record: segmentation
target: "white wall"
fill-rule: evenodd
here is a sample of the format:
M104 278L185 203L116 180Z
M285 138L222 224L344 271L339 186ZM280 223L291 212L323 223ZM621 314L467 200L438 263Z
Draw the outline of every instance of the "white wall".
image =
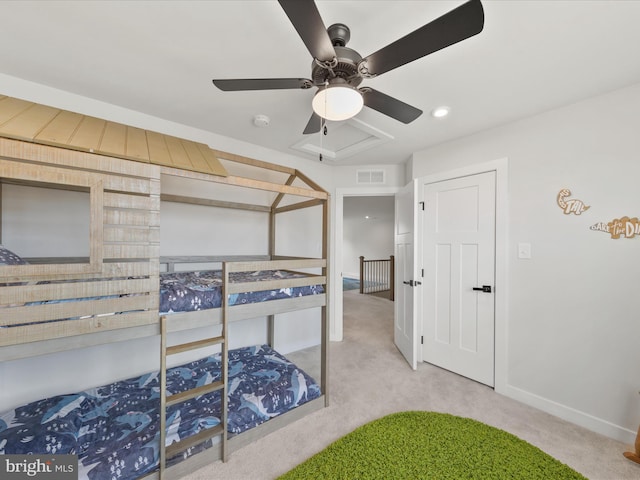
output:
M637 186L640 175L640 84L534 117L416 153L410 165L409 176L415 178L508 157L508 285L507 354L507 395L605 434L631 443L640 420L640 347L640 311L637 306L637 295L640 290L640 237L614 240L607 234L590 230L589 226L624 216L640 217L640 194ZM591 208L579 216L563 214L556 202L558 191L569 187L573 197L582 200ZM516 246L520 241L532 244L532 259L517 259Z
M387 259L394 253L394 196L353 196L344 199L343 208L342 271L344 277L359 278L359 257L363 256L368 260Z

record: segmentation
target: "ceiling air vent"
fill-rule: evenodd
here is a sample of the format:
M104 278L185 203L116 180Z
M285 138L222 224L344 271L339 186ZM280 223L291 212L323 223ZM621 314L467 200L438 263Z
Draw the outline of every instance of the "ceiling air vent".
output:
M375 184L379 185L385 183L385 170L358 170L356 173L356 180L357 184Z

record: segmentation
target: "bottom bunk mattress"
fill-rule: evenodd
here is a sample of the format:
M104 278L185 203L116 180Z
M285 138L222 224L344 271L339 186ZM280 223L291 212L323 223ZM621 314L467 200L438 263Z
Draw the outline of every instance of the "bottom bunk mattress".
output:
M79 461L79 478L92 480L135 479L157 468L159 458L160 372L151 373L76 393L42 399L0 414L0 454L76 454ZM320 387L308 374L267 345L229 350L228 395L228 432L241 433L321 395ZM213 392L167 408L167 445L211 427L219 426L221 415L221 392ZM167 394L173 394L219 380L221 376L221 354L214 355L167 370ZM175 463L210 446L209 442L188 450L168 463Z

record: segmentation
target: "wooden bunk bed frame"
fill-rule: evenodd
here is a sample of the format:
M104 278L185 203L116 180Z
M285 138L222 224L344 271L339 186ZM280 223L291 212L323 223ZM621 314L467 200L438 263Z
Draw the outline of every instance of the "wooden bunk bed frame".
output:
M88 258L31 258L28 265L4 266L0 269L0 304L0 347L0 361L4 361L162 334L159 307L159 276L163 264L171 272L177 262L222 262L226 272L250 270L317 269L321 274L301 279L275 281L260 290L315 284L325 285L323 294L235 306L223 304L223 308L167 315L167 332L221 324L249 318L268 317L268 344L273 345L274 314L320 307L321 325L321 396L259 426L230 438L225 450L231 452L274 430L328 405L328 343L329 338L328 305L328 193L297 170L214 150L205 153L223 160L286 174L286 181L282 184L249 178L212 173L210 161L205 162L206 168L199 168L191 161L187 168L177 168L172 148L177 148L170 136L163 144L168 152L161 162L128 155L117 155L108 149L37 137L66 111L53 116L46 106L47 119L44 126L30 127L31 135L25 135L6 128L0 107L0 188L5 183L87 192L90 200L90 254ZM161 201L260 211L269 216L268 255L254 256L160 257L159 213ZM276 218L278 214L318 206L322 207L322 258L283 257L276 255ZM267 206L162 194L159 187L162 174L277 193L275 200ZM226 456L216 448L210 448L167 469L169 477L178 477ZM226 274L222 289L225 300L230 293L245 291L251 285L231 283ZM41 305L42 300L99 297L93 300ZM280 205L287 194L306 199L302 202ZM202 146L186 148L180 151L202 157ZM147 133L150 156L153 137ZM119 314L98 316L92 314L111 312ZM158 478L157 470L147 478ZM106 121L102 136L110 125ZM80 116L80 123L89 118Z

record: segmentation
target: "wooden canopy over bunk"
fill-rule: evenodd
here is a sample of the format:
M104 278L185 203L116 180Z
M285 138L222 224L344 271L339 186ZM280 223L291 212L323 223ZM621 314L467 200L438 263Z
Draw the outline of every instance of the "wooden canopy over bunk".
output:
M207 145L126 125L5 96L0 95L0 136L20 140L125 159L222 176L227 174L224 168L217 159L214 152Z

